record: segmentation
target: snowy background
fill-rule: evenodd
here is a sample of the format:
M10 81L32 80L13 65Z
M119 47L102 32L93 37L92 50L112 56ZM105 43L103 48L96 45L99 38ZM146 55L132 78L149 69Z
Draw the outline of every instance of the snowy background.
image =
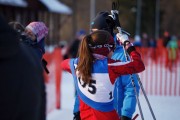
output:
M55 110L51 112L47 115L47 120L72 120L73 118L73 114L74 96L74 90L73 79L70 73L63 72L62 76L61 91L61 109L59 110ZM157 120L180 120L180 97L178 96L148 96L148 98L149 100L155 115ZM146 120L153 120L149 109L143 95L140 95L139 99L140 101L143 112L144 118ZM137 107L135 114L139 114L138 118L135 120L141 120L141 118L137 105L136 109Z

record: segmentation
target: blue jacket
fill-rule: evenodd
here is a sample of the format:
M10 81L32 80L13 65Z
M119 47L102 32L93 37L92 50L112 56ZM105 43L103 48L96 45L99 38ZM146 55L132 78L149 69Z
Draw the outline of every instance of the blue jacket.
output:
M131 80L130 75L125 75L118 77L115 84L114 95L114 106L116 110L117 111L119 116L126 116L130 118L132 118L133 113L135 112L136 104L136 98L133 86L131 82ZM125 58L123 47L117 44L116 47L116 48L113 54L112 59L117 60L126 61L126 56ZM134 74L132 75L135 83L136 89L139 96L139 90L140 88L138 82L137 76Z

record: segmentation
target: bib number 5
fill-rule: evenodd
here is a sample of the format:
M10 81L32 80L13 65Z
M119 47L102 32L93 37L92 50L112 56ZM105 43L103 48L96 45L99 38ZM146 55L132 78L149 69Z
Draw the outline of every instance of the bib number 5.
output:
M88 89L88 92L92 93L90 94L95 94L96 92L96 85L95 87L96 81L91 79L89 84L88 84L84 82L79 78L78 79L80 84L84 89L87 85Z

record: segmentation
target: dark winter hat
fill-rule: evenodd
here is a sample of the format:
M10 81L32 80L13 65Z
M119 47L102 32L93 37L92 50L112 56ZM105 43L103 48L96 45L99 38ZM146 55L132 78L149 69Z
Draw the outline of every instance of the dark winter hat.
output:
M93 20L91 23L91 31L93 29L104 30L108 31L113 37L113 30L115 26L114 20L108 15L110 15L109 12L105 11L106 12L101 12L97 14L97 15Z
M106 17L110 14L106 11L105 12L101 12L97 14L97 15L93 20L91 23L91 29L97 29L101 30L105 28L108 28L108 25L106 21Z

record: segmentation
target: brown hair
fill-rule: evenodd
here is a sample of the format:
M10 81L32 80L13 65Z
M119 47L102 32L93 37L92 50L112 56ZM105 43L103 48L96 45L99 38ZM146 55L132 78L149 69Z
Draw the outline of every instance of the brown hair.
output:
M95 60L93 56L93 51L92 47L97 46L95 45L100 45L108 43L108 41L111 35L106 31L102 30L97 30L99 31L96 31L90 34L91 35L86 35L81 42L78 52L79 58L78 64L76 70L77 71L78 69L79 75L81 78L85 83L89 83L91 79L91 74L93 62Z
M17 22L13 21L15 22L10 22L8 23L9 25L10 26L16 31L20 33L22 33L25 29L23 25L21 23Z

